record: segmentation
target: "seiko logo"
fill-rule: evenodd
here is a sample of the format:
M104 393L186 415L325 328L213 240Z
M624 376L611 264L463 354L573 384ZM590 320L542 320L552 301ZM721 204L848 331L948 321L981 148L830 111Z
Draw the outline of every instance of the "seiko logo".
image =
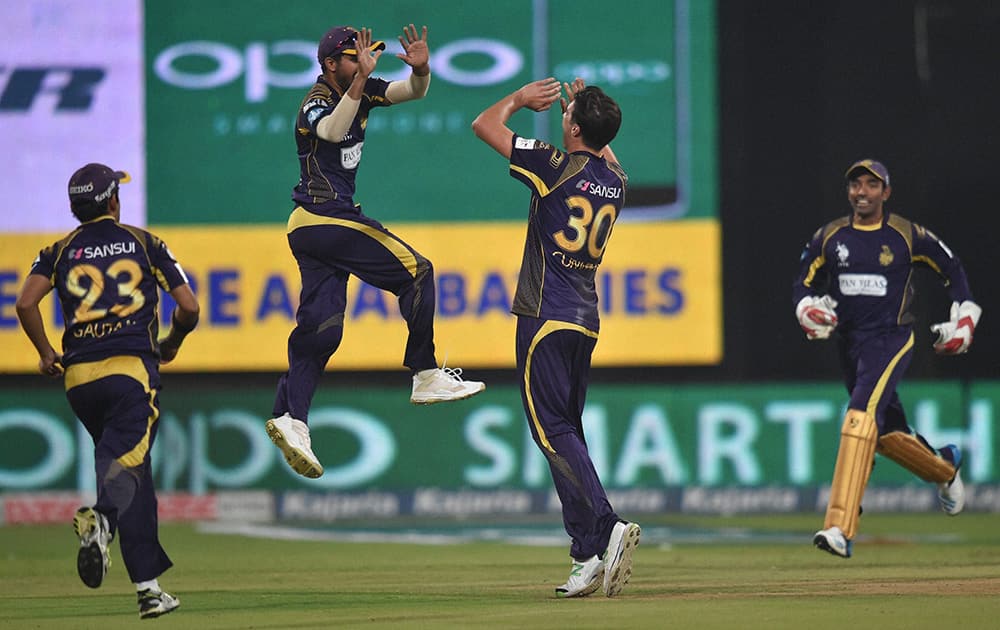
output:
M620 199L622 192L621 187L612 187L606 186L585 180L579 180L575 186L578 189L594 195L611 199Z
M328 107L329 103L324 99L314 98L305 103L302 109L303 113L307 112L311 109L315 107Z
M79 194L84 193L91 192L95 189L92 182L82 186L73 186L69 187L69 194Z

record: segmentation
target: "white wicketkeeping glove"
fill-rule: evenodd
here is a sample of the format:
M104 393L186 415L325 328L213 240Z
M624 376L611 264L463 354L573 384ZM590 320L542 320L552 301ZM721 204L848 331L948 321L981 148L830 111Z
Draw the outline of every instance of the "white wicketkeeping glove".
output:
M837 325L838 321L835 309L838 303L827 294L821 297L813 296L807 296L801 299L796 307L796 316L808 339L812 340L828 338Z
M935 351L939 354L951 355L965 353L969 348L973 340L973 335L983 310L972 301L967 300L960 303L953 301L950 311L950 321L933 324L930 329L939 336L933 346Z

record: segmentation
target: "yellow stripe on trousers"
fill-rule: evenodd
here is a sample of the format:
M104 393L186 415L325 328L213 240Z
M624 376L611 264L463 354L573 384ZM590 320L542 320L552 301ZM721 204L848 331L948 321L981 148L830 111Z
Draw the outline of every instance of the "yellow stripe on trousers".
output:
M533 338L527 352L524 374L524 387L531 420L535 427L541 443L549 452L555 453L541 425L535 410L534 399L531 391L530 382L532 363L532 357L534 350L543 338L552 333L562 330L571 330L595 339L599 338L597 333L577 324L550 320L544 323Z
M914 344L914 337L912 331L907 341L889 363L881 375L867 404L866 412L874 418L876 417L876 411L880 400L884 393L886 385L896 366L902 357Z
M392 253L407 270L412 277L416 277L417 269L416 257L400 242L388 234L366 224L350 220L313 214L301 207L297 207L290 215L287 226L287 234L291 233L299 228L323 225L338 226L358 231L372 238Z
M142 464L149 449L149 440L152 426L158 420L158 411L153 402L156 393L150 391L149 376L143 361L136 356L116 356L100 361L80 363L69 366L65 374L65 388L67 392L73 388L95 382L103 378L118 375L130 377L140 383L149 397L150 414L147 419L146 431L139 442L129 451L118 457L117 461L124 467L133 468Z

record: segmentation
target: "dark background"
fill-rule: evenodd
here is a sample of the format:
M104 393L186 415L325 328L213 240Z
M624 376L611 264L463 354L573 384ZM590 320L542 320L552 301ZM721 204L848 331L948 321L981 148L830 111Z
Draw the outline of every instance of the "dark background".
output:
M839 379L833 342L806 341L794 318L791 289L803 245L816 229L833 218L849 213L843 172L855 160L872 156L888 166L894 190L886 208L933 230L963 260L975 296L984 313L970 353L957 358L934 355L929 324L947 319L950 301L934 273L917 274L916 346L908 378L997 378L1000 374L1000 310L991 271L998 258L995 231L1000 222L995 193L1000 101L1000 3L974 0L841 2L748 1L720 0L718 21L721 185L723 245L725 360L718 368L661 371L658 377L737 380Z

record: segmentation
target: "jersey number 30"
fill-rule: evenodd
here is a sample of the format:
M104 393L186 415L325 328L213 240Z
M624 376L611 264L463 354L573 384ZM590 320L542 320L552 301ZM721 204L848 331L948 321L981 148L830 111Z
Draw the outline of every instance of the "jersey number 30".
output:
M612 227L616 218L616 209L614 205L609 203L600 207L595 214L590 200L584 196L575 195L567 198L566 203L570 208L581 211L581 216L570 215L568 222L568 228L572 230L572 238L568 237L566 228L552 235L556 244L565 251L572 253L578 252L586 246L590 257L596 260L600 259L609 239Z

